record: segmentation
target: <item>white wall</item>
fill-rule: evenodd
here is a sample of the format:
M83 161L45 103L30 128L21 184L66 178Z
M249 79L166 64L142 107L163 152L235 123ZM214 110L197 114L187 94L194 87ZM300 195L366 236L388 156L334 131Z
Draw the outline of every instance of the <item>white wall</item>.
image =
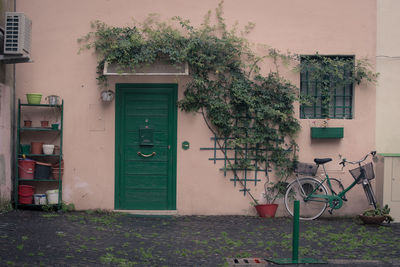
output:
M380 74L377 87L376 122L376 141L378 153L385 157L379 161L384 165L381 175L384 177L378 177L383 183L381 187L382 192L377 192L380 197L382 204L389 204L392 210L392 214L398 222L400 219L400 190L398 181L400 176L399 160L400 152L400 114L399 110L400 92L399 86L400 82L400 19L399 15L400 9L400 1L396 0L377 0L377 57L376 64L377 70Z

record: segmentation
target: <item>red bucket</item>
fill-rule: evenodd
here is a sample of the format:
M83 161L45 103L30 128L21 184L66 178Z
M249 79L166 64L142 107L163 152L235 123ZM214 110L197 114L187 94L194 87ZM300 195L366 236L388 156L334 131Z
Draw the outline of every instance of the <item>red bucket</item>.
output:
M18 187L18 191L19 199L18 197L19 204L32 204L33 202L33 198L34 190L32 186L26 185L19 185Z
M19 185L18 188L18 194L24 196L33 195L34 191L33 187L28 185Z
M25 196L19 195L19 204L32 204L33 202L33 195L27 196Z
M26 159L19 159L18 162L18 171L19 179L32 179L34 178L35 162L34 160Z

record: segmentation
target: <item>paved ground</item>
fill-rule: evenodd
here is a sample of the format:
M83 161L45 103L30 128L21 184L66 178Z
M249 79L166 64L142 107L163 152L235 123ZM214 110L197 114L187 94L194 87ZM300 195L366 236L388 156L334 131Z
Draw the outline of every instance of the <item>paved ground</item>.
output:
M0 266L216 266L265 266L263 259L291 257L291 243L292 221L288 218L263 219L255 217L235 216L138 217L112 213L87 212L51 213L35 211L14 211L0 214ZM328 261L335 266L381 266L400 265L400 224L391 224L387 226L361 225L351 218L321 219L310 222L302 222L300 226L300 256ZM250 263L255 258L259 258L261 263Z

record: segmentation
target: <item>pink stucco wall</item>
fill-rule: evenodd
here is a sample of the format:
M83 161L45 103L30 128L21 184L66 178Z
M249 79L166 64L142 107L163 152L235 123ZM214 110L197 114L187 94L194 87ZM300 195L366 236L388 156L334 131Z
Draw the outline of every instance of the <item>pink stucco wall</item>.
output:
M164 19L176 16L190 19L193 24L200 24L207 11L216 7L219 2L214 0L197 1L193 0L151 0L146 1L132 0L73 0L65 1L43 0L18 0L17 11L25 12L33 21L32 55L33 63L17 66L17 94L21 99L26 92L40 92L44 95L58 94L65 100L64 141L65 173L63 198L68 202L73 202L78 209L100 208L114 209L114 103L106 106L99 101L99 91L96 84L96 57L91 50L78 54L79 46L76 40L90 31L90 21L101 20L108 24L119 26L131 24L133 18L140 22L150 13L159 13ZM337 54L354 55L358 58L368 58L375 65L376 0L253 0L249 1L229 0L224 3L224 13L228 24L232 25L236 21L243 25L250 21L256 23L256 27L249 37L251 42L270 45L281 50L302 54ZM221 166L208 160L210 153L199 149L211 145L209 132L200 116L178 112L177 196L177 210L179 214L251 214L255 212L250 205L250 198L243 196L219 170ZM302 130L298 138L301 160L310 161L315 157L332 157L335 161L327 166L330 171L343 177L344 184L350 184L352 178L338 168L339 153L350 159L357 159L375 147L375 90L373 85L362 85L355 88L354 120L331 120L331 125L339 124L345 127L345 138L337 141L311 141L308 120L301 120ZM179 97L182 97L186 78L156 76L152 77L116 77L111 79L111 90L115 82L148 83L179 83ZM342 213L355 213L366 207L362 190L358 187L349 194L351 202L342 209ZM299 86L299 74L287 71L287 77ZM182 150L180 145L185 139L192 145L189 150ZM252 189L256 197L261 196L262 184ZM285 214L282 204L278 213Z

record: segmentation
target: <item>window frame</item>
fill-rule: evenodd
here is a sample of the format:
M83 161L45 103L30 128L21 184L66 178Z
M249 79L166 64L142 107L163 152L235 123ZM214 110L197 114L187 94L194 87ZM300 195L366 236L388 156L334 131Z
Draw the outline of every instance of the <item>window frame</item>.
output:
M330 85L331 94L331 98L328 110L324 109L322 102L321 92L322 88L321 85L317 85L322 81L313 81L311 80L309 71L307 70L305 74L304 71L300 71L300 91L299 93L300 97L305 95L311 98L313 102L311 105L307 105L300 103L299 109L300 113L300 119L324 119L328 118L337 119L353 119L354 115L354 90L355 86L354 82L350 84L338 86L334 86ZM350 60L355 64L355 55L300 55L300 62L305 59L317 59L323 57L328 57L333 59L337 58L341 59ZM341 100L341 105L338 104L338 100ZM350 71L347 75L351 75ZM305 90L307 94L303 94ZM308 111L305 109L312 109Z

